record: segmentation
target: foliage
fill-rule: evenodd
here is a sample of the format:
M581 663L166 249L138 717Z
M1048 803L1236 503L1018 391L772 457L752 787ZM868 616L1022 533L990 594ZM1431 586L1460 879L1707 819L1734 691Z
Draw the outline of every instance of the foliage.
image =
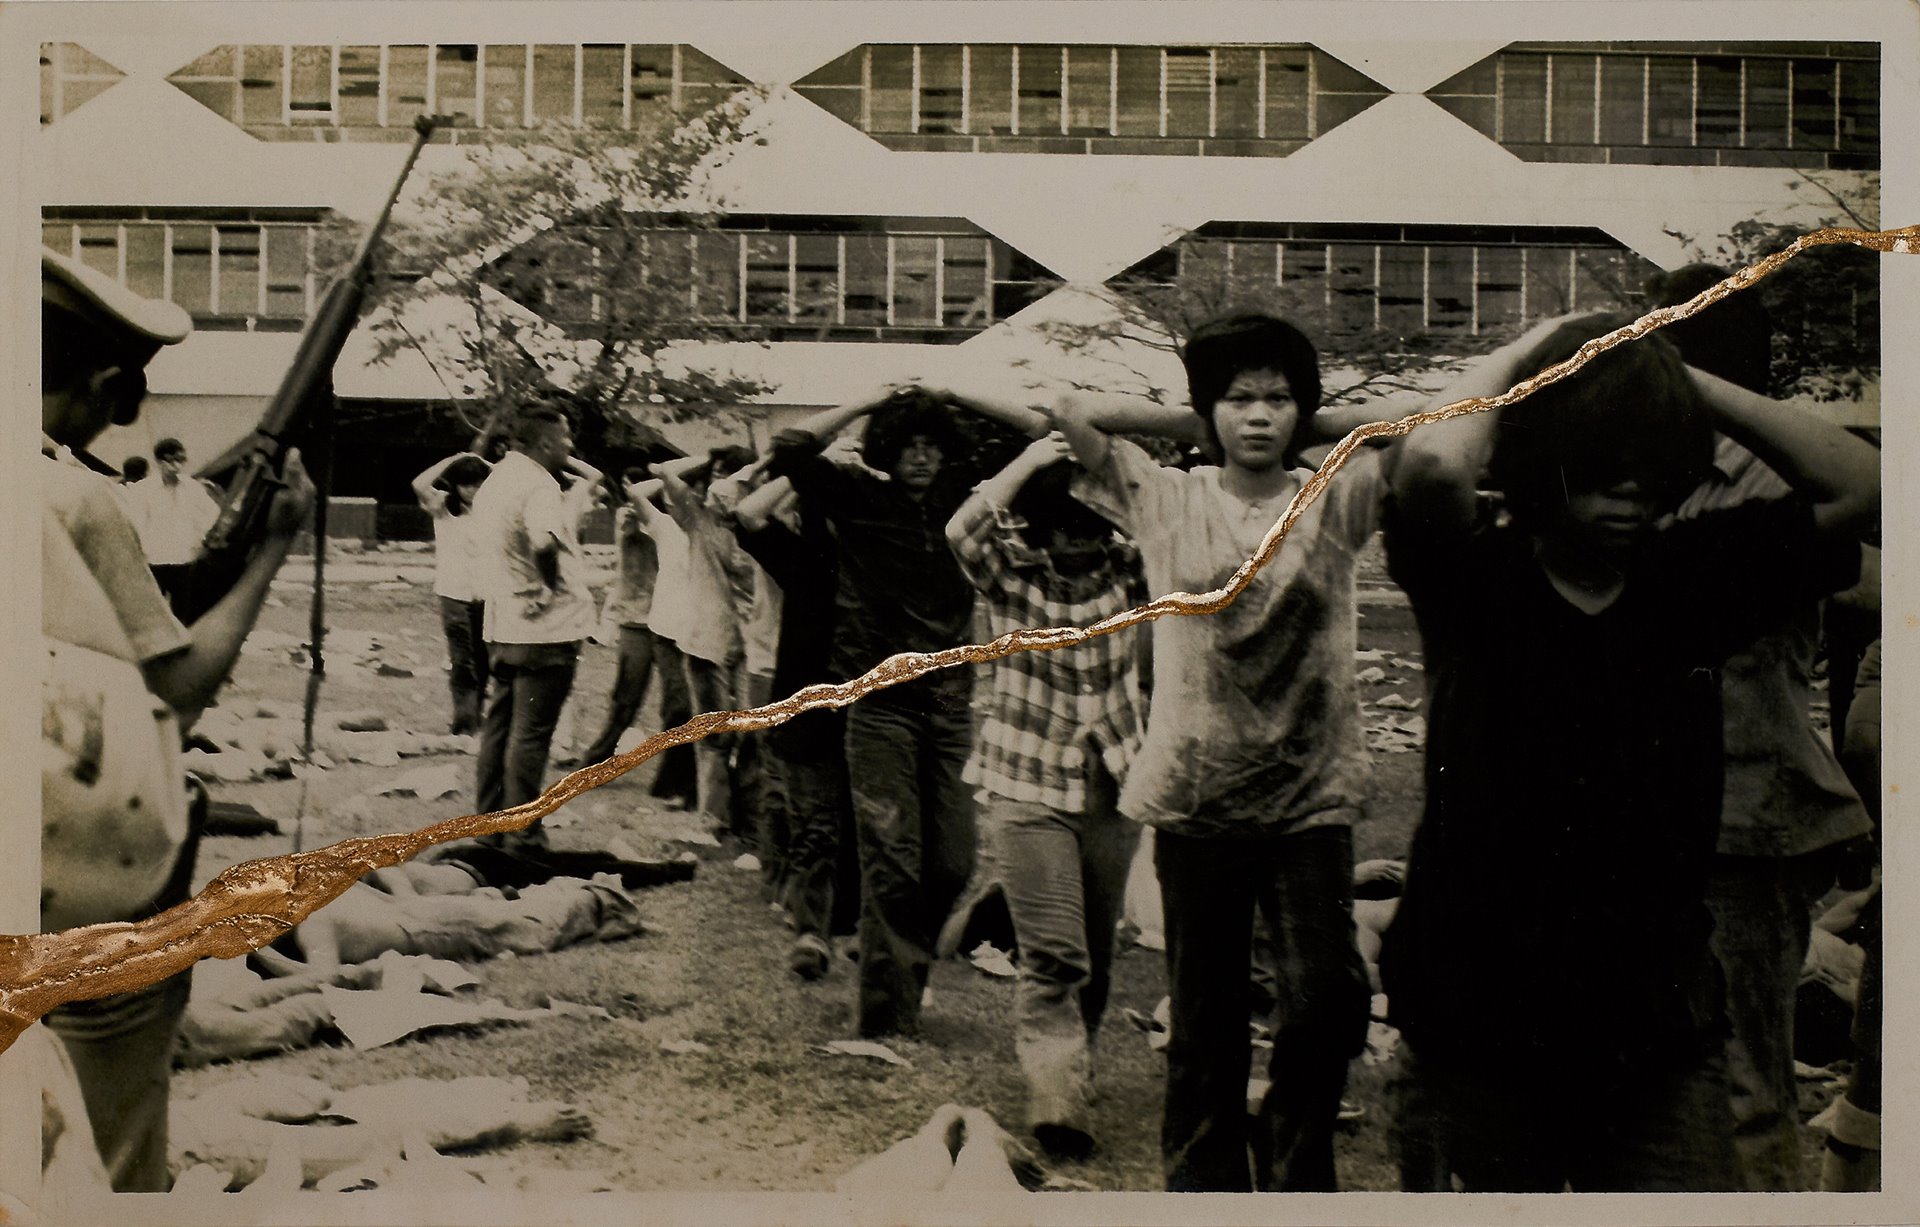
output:
M740 325L701 312L692 291L700 276L690 257L699 234L717 232L720 201L712 176L748 138L742 128L750 99L740 94L716 108L646 130L560 123L507 134L475 147L459 168L433 176L416 209L391 227L376 292L381 307L369 325L380 361L412 348L433 365L463 417L479 434L497 432L517 406L542 391L564 390L576 405L576 435L583 454L652 449L661 443L653 425L740 401L764 390L757 381L684 370L661 357L677 343L748 337Z
M1796 257L1749 292L1758 293L1773 323L1772 393L1832 400L1855 398L1880 365L1879 329L1880 311L1879 258L1875 252L1851 246L1817 248ZM1819 227L1838 226L1878 229L1879 178L1872 174L1850 176L1844 183L1803 171L1792 187L1820 199L1821 216L1813 225L1791 224L1764 216L1741 221L1710 248L1697 237L1669 230L1686 245L1692 258L1737 270L1781 250L1806 231Z

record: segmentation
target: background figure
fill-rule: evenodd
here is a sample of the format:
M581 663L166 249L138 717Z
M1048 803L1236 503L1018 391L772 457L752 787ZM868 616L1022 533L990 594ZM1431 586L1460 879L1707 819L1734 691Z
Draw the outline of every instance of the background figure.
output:
M845 717L838 709L809 712L765 733L767 756L777 759L787 808L785 850L786 888L782 896L796 932L788 966L804 980L818 980L830 970L830 937L853 931L859 896L844 741ZM807 686L832 681L830 665L836 615L837 566L832 537L824 519L795 497L788 479L776 478L742 500L735 510L735 533L743 548L782 590L780 621L771 691L784 698Z
M686 656L679 646L682 639L695 633L703 613L696 605L690 590L688 537L660 504L660 494L630 502L655 544L658 572L647 626L654 634L655 676L660 680L660 717L662 728L674 728L694 715ZM675 746L662 755L649 792L655 797L689 811L697 805L697 759L694 745Z
M943 527L966 495L970 480L949 399L909 388L878 403L857 402L816 415L775 437L773 471L789 478L805 506L826 518L834 533L839 591L831 670L836 679L852 678L896 652L939 650L966 642L974 599L944 540ZM935 939L973 870L976 837L971 793L960 778L971 744L970 674L949 669L869 696L848 710L846 750L862 880L858 1029L860 1036L917 1035ZM865 471L844 470L822 455L825 440L868 412L872 414L864 442Z
M661 482L668 512L687 538L687 599L697 612L685 627L677 644L684 655L693 706L699 712L734 710L741 705L743 646L739 611L752 603L751 563L740 550L723 518L721 505L708 499L716 480L730 476L749 462L752 454L736 447L716 449L706 457L687 457L653 466ZM734 752L739 738L731 733L707 737L695 745L698 808L711 827L744 834L734 816Z
M485 565L485 635L494 687L484 715L476 768L476 806L481 813L521 805L541 795L552 735L573 681L581 644L593 631L596 616L579 547L577 509L563 495L558 477L567 471L590 483L599 481L600 472L571 456L572 433L564 402L553 398L527 406L517 419L512 450L496 464L474 499L474 547ZM485 837L484 842L510 848L545 846L547 833L537 821L529 829Z
M188 453L179 439L163 438L155 446L156 473L134 486L139 514L135 524L154 576L177 614L191 609L191 565L201 556L204 536L218 518L220 505L201 482L185 474Z
M1742 1187L1752 1191L1796 1191L1810 1187L1802 1164L1798 1082L1794 1070L1794 1009L1816 904L1834 883L1840 848L1867 836L1872 824L1828 743L1811 725L1811 683L1821 624L1819 603L1811 599L1760 633L1726 661L1722 685L1725 790L1706 900L1714 918L1713 949L1725 975L1729 1023L1727 1072ZM1740 293L1664 330L1689 365L1764 396L1768 388L1772 328L1758 296ZM1713 473L1678 509L1682 520L1753 501L1788 497L1788 484L1746 449L1723 436L1716 443ZM1650 306L1684 303L1731 272L1700 263L1663 275L1648 285Z
M1825 1191L1877 1191L1882 1184L1881 1139L1883 1004L1883 908L1877 879L1857 923L1864 932L1865 961L1859 985L1852 1036L1855 1064L1847 1090L1833 1108L1820 1186ZM1881 747L1882 644L1877 638L1867 646L1857 676L1854 697L1843 737L1842 760L1876 827L1876 845L1882 816Z
M449 682L453 707L450 732L457 735L478 732L489 670L484 635L481 566L473 536L474 519L469 515L473 500L492 466L473 453L459 453L435 463L415 477L410 485L419 503L433 518L435 561L434 593L437 597L449 655Z
M619 627L617 674L601 731L579 758L590 765L614 756L619 741L637 717L655 668L659 637L648 628L660 573L658 548L637 505L659 491L660 482L646 480L644 468L629 468L622 476L621 501L615 513L614 533L618 552L615 584L603 619Z
M43 688L41 922L47 932L84 924L143 919L188 898L204 808L188 804L179 741L224 682L311 504L312 492L296 453L290 453L264 528L234 586L190 628L175 618L148 567L141 544L88 446L109 426L135 423L145 392L144 368L160 346L184 340L192 325L178 306L142 298L90 268L43 250L42 513L43 642L51 662ZM58 1007L45 1020L64 1043L82 1087L94 1140L117 1192L167 1190L167 1113L171 1057L191 983L184 972L150 987Z

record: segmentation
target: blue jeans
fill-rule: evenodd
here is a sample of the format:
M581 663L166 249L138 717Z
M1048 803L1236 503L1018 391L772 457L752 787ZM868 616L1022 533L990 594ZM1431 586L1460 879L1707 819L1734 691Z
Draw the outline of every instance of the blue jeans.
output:
M972 741L966 689L941 679L941 684L911 683L869 696L847 710L847 756L862 882L858 1030L863 1037L918 1034L921 999L929 977L933 946L942 924L968 883L975 856L975 827L971 791L960 778Z
M579 642L544 644L489 644L494 685L481 732L476 763L476 806L481 814L514 807L536 799L542 793L551 740L577 668ZM545 846L548 837L537 821L525 830L484 838L500 846Z
M697 772L697 802L700 813L714 829L729 829L744 835L735 820L734 799L734 756L738 734L717 732L693 745ZM741 706L739 661L715 662L687 655L687 673L694 711L699 714L732 711Z
M1019 947L1019 1012L1014 1044L1029 1091L1029 1125L1056 1124L1090 1132L1091 1044L1107 1004L1115 935L1128 871L1142 832L1138 825L1116 812L1117 786L1103 770L1093 772L1084 813L1072 813L989 795L981 819L993 834L995 856Z
M1155 861L1163 898L1172 1020L1162 1147L1169 1191L1330 1191L1337 1187L1332 1139L1349 1061L1365 1047L1371 991L1352 928L1352 834L1345 826L1325 826L1277 837L1195 838L1164 830L1156 832ZM1252 938L1255 910L1266 918L1275 950L1280 1016L1270 1063L1270 1087L1252 1130L1248 1125Z

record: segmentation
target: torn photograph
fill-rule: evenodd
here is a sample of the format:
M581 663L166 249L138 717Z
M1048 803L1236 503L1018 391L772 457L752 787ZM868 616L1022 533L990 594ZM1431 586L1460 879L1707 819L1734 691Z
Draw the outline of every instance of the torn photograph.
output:
M37 446L16 414L6 444L10 534L5 743L41 765L0 850L0 1224L1001 1223L1831 1223L1920 1221L1920 1182L1882 1151L1913 1140L1913 1068L1881 1036L1914 1033L1912 943L1883 918L1882 881L1915 873L1897 820L1905 719L1883 683L1883 625L1920 634L1891 534L1916 438L1881 401L1919 382L1920 71L1920 10L1907 0L1701 3L717 0L380 4L41 1L0 12L0 213L9 221L7 386L42 403Z

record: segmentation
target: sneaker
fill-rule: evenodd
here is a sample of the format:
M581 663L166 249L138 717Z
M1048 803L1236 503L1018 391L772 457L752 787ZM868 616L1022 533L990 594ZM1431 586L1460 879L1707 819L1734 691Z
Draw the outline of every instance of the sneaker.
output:
M1052 1157L1069 1160L1084 1160L1091 1155L1095 1147L1095 1140L1089 1132L1075 1126L1059 1123L1043 1123L1034 1125L1032 1132L1037 1142Z
M817 981L828 974L831 960L831 952L825 940L815 934L804 934L795 940L790 952L789 965L793 972L805 981Z

